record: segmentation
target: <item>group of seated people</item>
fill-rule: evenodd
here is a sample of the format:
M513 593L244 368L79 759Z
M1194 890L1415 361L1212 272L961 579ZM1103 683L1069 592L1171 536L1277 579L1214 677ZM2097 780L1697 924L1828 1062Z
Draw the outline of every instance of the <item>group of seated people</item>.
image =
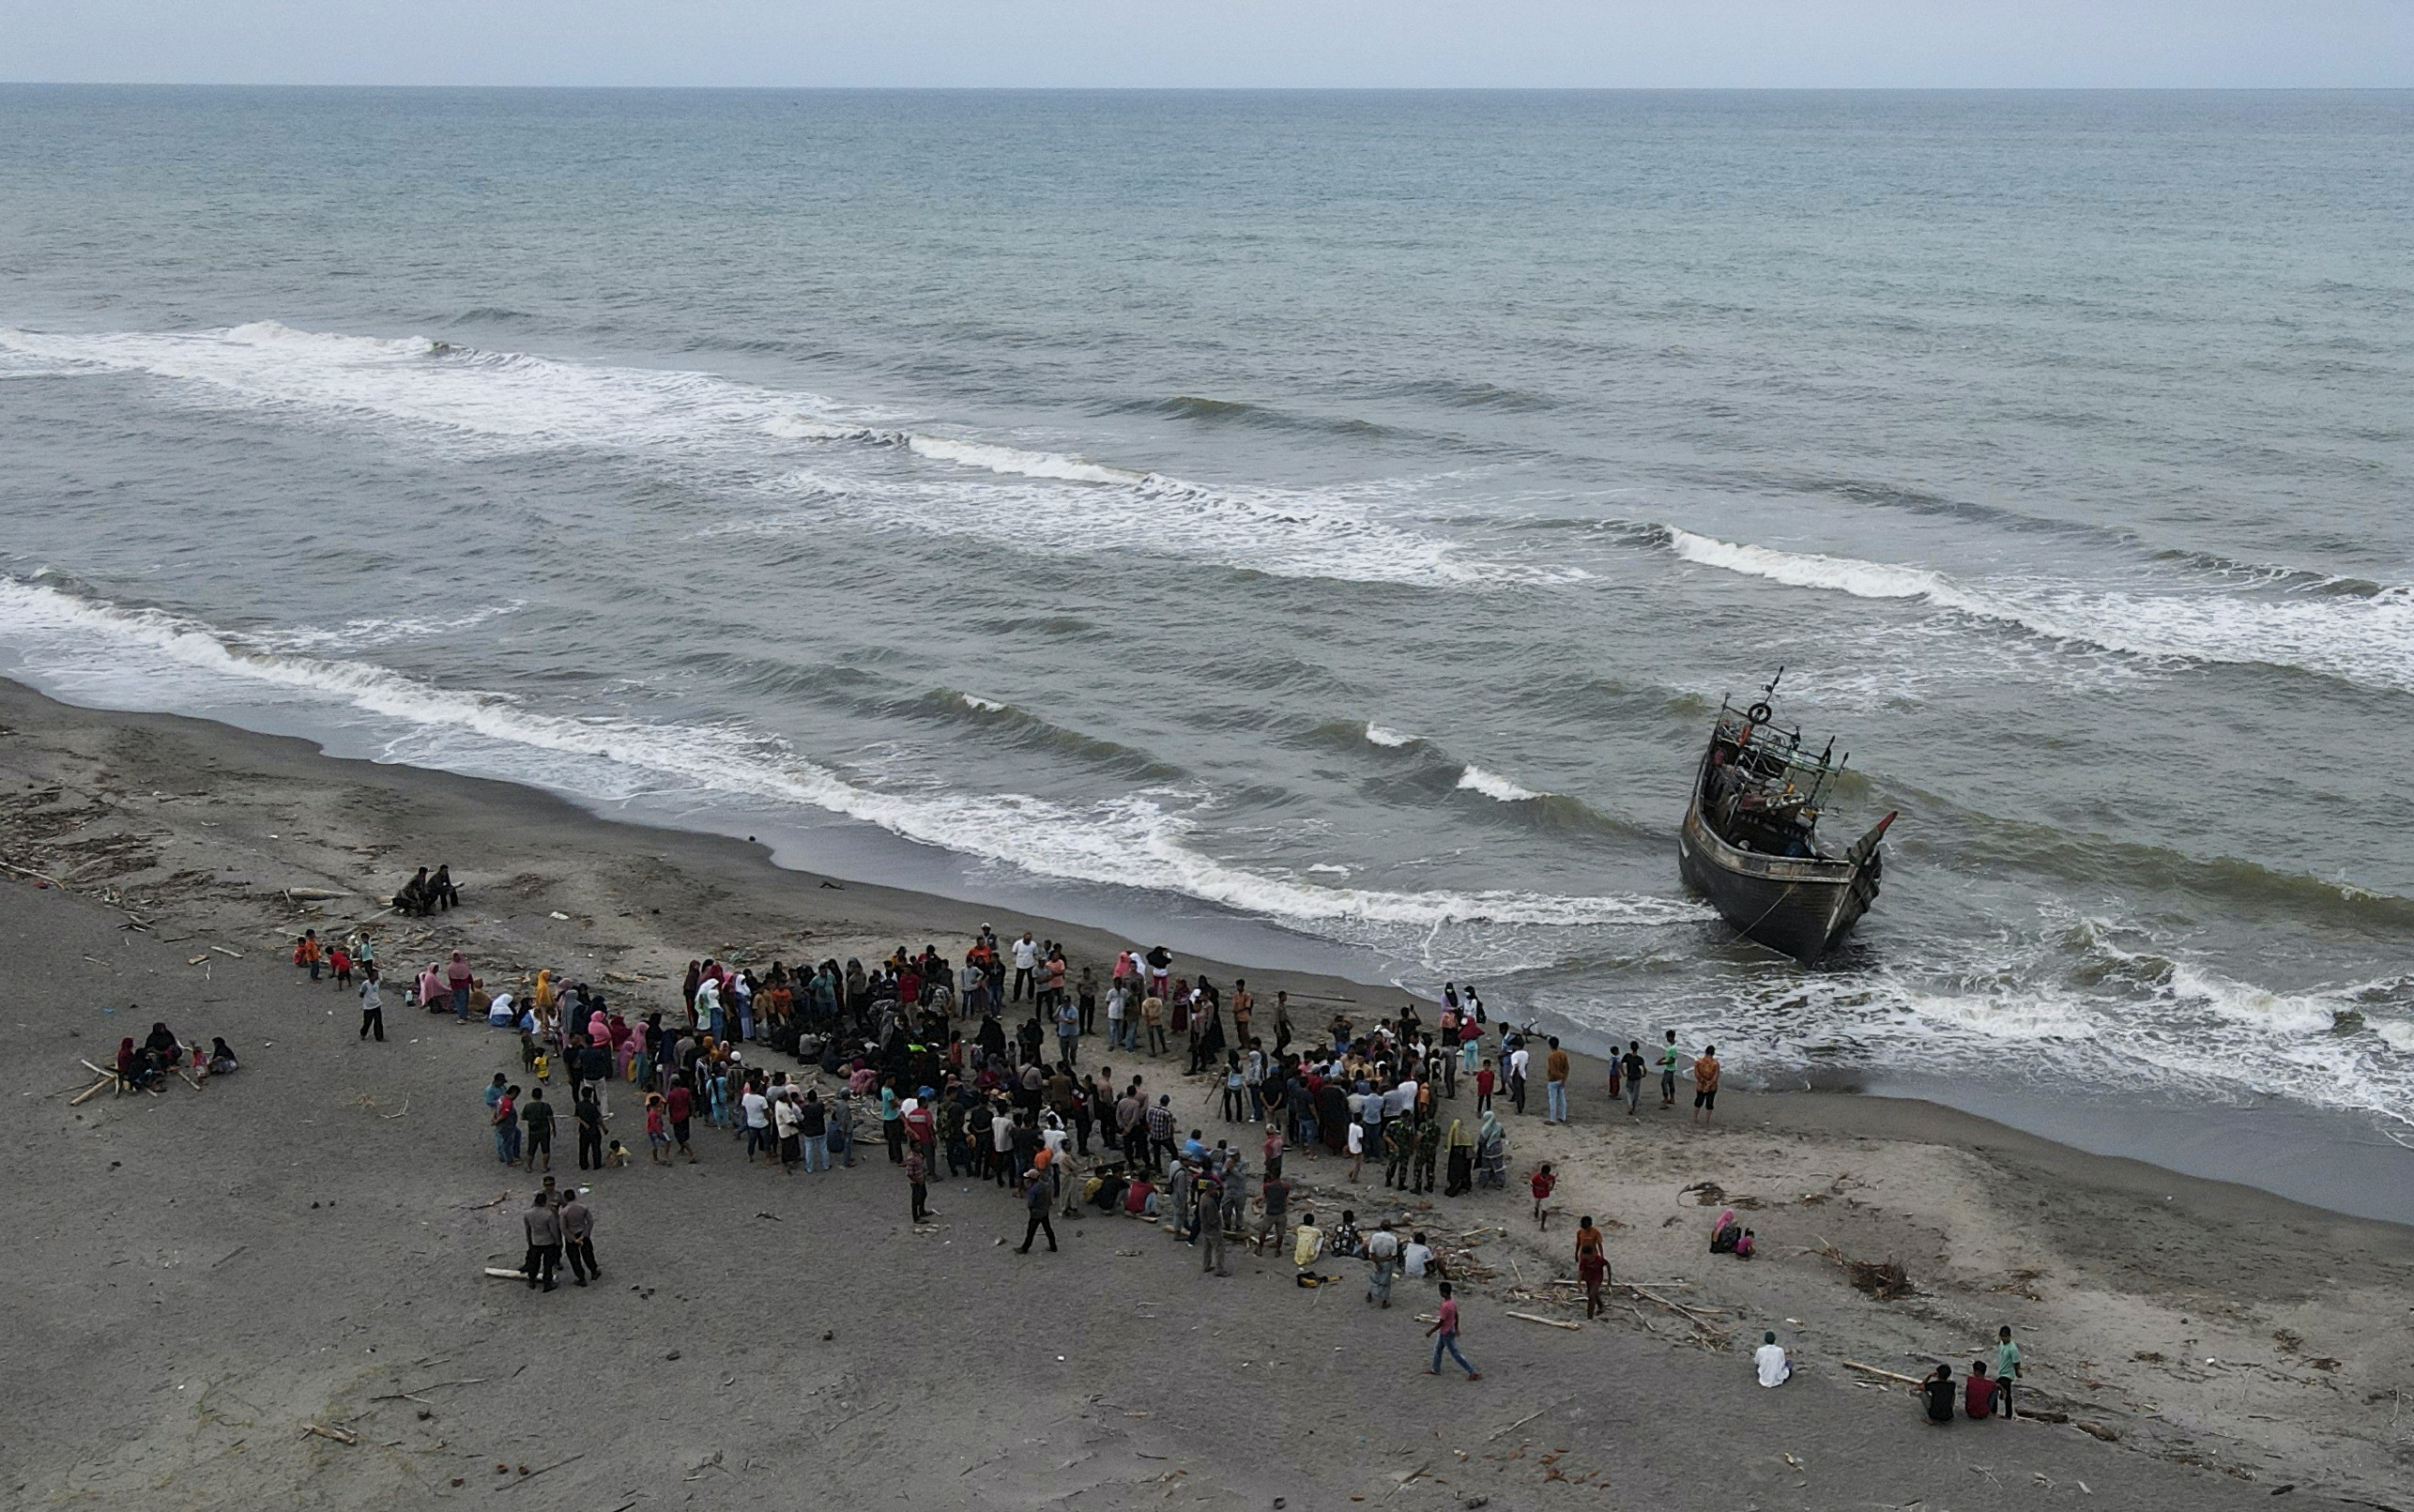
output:
M449 909L461 902L459 891L451 878L448 864L439 864L433 874L422 865L393 897L391 906L399 912L415 917L425 917L440 909Z
M130 1036L122 1039L116 1056L115 1069L121 1092L156 1090L174 1073L182 1069L196 1085L213 1075L225 1075L239 1068L236 1056L222 1037L214 1037L206 1052L197 1043L188 1047L160 1020L140 1045Z

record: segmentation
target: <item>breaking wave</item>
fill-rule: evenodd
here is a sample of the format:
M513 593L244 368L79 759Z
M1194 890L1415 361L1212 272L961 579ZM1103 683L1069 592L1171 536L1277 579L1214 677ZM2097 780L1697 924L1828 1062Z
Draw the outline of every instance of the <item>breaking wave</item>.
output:
M783 741L749 730L544 712L508 694L447 689L374 664L272 651L242 636L155 608L121 608L34 581L0 576L0 639L17 648L38 680L109 706L165 707L217 717L245 703L300 701L385 742L386 758L497 776L609 802L676 792L685 802L718 798L802 805L870 823L908 840L1055 879L1177 893L1296 927L1355 924L1665 925L1697 923L1704 911L1682 900L1639 895L1566 896L1513 891L1399 892L1322 885L1249 871L1209 857L1187 844L1200 795L1166 787L1141 789L1082 806L1023 794L874 789L798 755Z
M2373 592L2271 594L2251 587L2142 592L2030 581L1962 580L1926 567L1773 549L1663 527L1665 549L1687 561L1795 587L1835 591L1872 600L1917 600L1968 616L2008 624L2052 641L2077 643L2144 659L2290 667L2352 682L2399 691L2414 691L2414 588L2376 587Z

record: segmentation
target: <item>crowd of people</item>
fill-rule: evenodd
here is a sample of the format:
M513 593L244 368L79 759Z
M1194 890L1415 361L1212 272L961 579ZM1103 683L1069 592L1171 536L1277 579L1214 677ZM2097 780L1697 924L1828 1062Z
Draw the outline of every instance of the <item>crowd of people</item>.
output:
M1364 1266L1367 1305L1388 1308L1397 1280L1436 1285L1433 1372L1447 1356L1478 1380L1458 1347L1458 1305L1428 1234L1346 1208L1327 1226L1293 1203L1292 1159L1334 1160L1336 1178L1362 1185L1370 1162L1387 1191L1454 1198L1508 1186L1511 1141L1500 1107L1525 1116L1538 1056L1545 1124L1568 1122L1571 1059L1556 1037L1490 1017L1471 985L1448 984L1430 1026L1413 1002L1364 1022L1339 1011L1304 1036L1287 991L1261 1004L1246 984L1180 975L1167 948L1122 952L1103 978L1030 933L1005 943L986 924L956 963L930 946L865 966L858 959L752 969L702 957L688 964L676 1007L631 1016L590 985L541 970L514 985L490 986L458 950L417 973L406 998L420 1009L515 1032L521 1078L497 1071L482 1092L496 1160L544 1177L526 1214L527 1284L549 1291L566 1256L578 1286L596 1275L587 1187L557 1191L551 1167L558 1124L567 1117L582 1173L629 1166L634 1154L610 1130L620 1116L642 1122L649 1165L695 1163L708 1133L720 1133L766 1172L817 1174L882 1157L902 1175L911 1224L930 1222L929 1185L942 1175L1006 1192L1027 1219L1018 1253L1058 1248L1052 1217L1096 1214L1147 1222L1199 1250L1202 1273L1230 1276L1230 1245L1288 1256L1300 1287L1336 1284L1320 1266L1345 1260ZM1609 1059L1607 1097L1636 1118L1652 1079L1668 1110L1689 1079L1696 1123L1714 1119L1721 1072L1714 1046L1688 1056L1671 1030L1648 1060L1639 1040ZM361 1038L385 1038L374 943L363 934L332 943L307 933L296 945L295 963L362 998ZM1589 1317L1599 1317L1611 1269L1601 1230L1587 1214L1576 1229L1573 1261ZM1547 1161L1525 1175L1536 1228L1548 1229L1557 1176ZM1712 1251L1749 1260L1754 1238L1726 1211L1713 1228ZM1780 1384L1793 1368L1772 1334L1754 1358L1763 1384ZM2009 1388L1979 1366L1964 1394L2004 1411ZM1949 1369L1920 1383L1933 1409ZM1103 1059L1112 1054L1137 1062L1120 1076ZM568 1101L549 1095L558 1067Z
M1088 1211L1152 1221L1201 1250L1201 1270L1229 1275L1228 1239L1291 1254L1303 1285L1329 1284L1314 1266L1339 1258L1368 1265L1370 1301L1387 1305L1391 1278L1439 1275L1424 1236L1360 1226L1352 1210L1328 1229L1291 1210L1287 1163L1330 1158L1337 1176L1409 1196L1459 1197L1509 1185L1511 1142L1503 1112L1525 1109L1529 1067L1541 1051L1551 1122L1566 1119L1567 1056L1555 1040L1490 1018L1472 987L1451 985L1430 1025L1413 1003L1364 1023L1339 1012L1305 1036L1287 991L1261 1004L1246 984L1177 974L1169 950L1125 951L1105 972L1069 967L1062 946L1026 935L1009 943L985 926L955 963L930 946L865 966L859 960L752 969L703 957L688 964L676 1007L632 1016L589 984L542 971L512 986L486 983L459 951L420 971L408 996L421 1008L515 1032L520 1074L497 1073L483 1092L495 1158L506 1166L550 1173L558 1124L569 1122L581 1172L630 1164L615 1121L643 1125L648 1164L695 1162L707 1133L722 1133L751 1165L806 1176L882 1157L905 1177L911 1221L932 1219L927 1189L942 1176L1007 1191L1028 1214L1021 1252L1056 1241L1051 1217ZM329 970L339 951L372 995L376 967L364 940L329 945L306 936L296 960ZM1535 1176L1538 1217L1547 1224L1548 1167ZM361 1035L383 1032L365 998ZM1104 1060L1131 1056L1121 1075Z

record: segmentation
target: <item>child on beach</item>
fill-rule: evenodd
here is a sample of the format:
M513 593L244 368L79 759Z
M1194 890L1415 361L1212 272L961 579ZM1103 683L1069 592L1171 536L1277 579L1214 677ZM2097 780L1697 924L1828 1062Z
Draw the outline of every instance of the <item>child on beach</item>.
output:
M1555 1177L1551 1163L1545 1162L1534 1172L1530 1180L1530 1186L1534 1201L1533 1211L1538 1229L1547 1229L1548 1210L1546 1205L1555 1186Z
M1497 1079L1492 1061L1486 1057L1474 1077L1476 1095L1476 1111L1480 1115L1490 1111L1493 1093Z
M646 1124L649 1141L650 1163L661 1165L668 1164L666 1153L670 1141L668 1133L665 1098L660 1092L648 1092L645 1102Z

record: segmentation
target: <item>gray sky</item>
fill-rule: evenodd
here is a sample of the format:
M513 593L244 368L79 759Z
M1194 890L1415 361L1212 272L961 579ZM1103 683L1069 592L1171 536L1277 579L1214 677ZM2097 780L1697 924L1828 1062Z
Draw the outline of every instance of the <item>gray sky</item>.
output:
M2414 86L2414 0L0 0L0 79L14 81L531 84L1160 86Z

